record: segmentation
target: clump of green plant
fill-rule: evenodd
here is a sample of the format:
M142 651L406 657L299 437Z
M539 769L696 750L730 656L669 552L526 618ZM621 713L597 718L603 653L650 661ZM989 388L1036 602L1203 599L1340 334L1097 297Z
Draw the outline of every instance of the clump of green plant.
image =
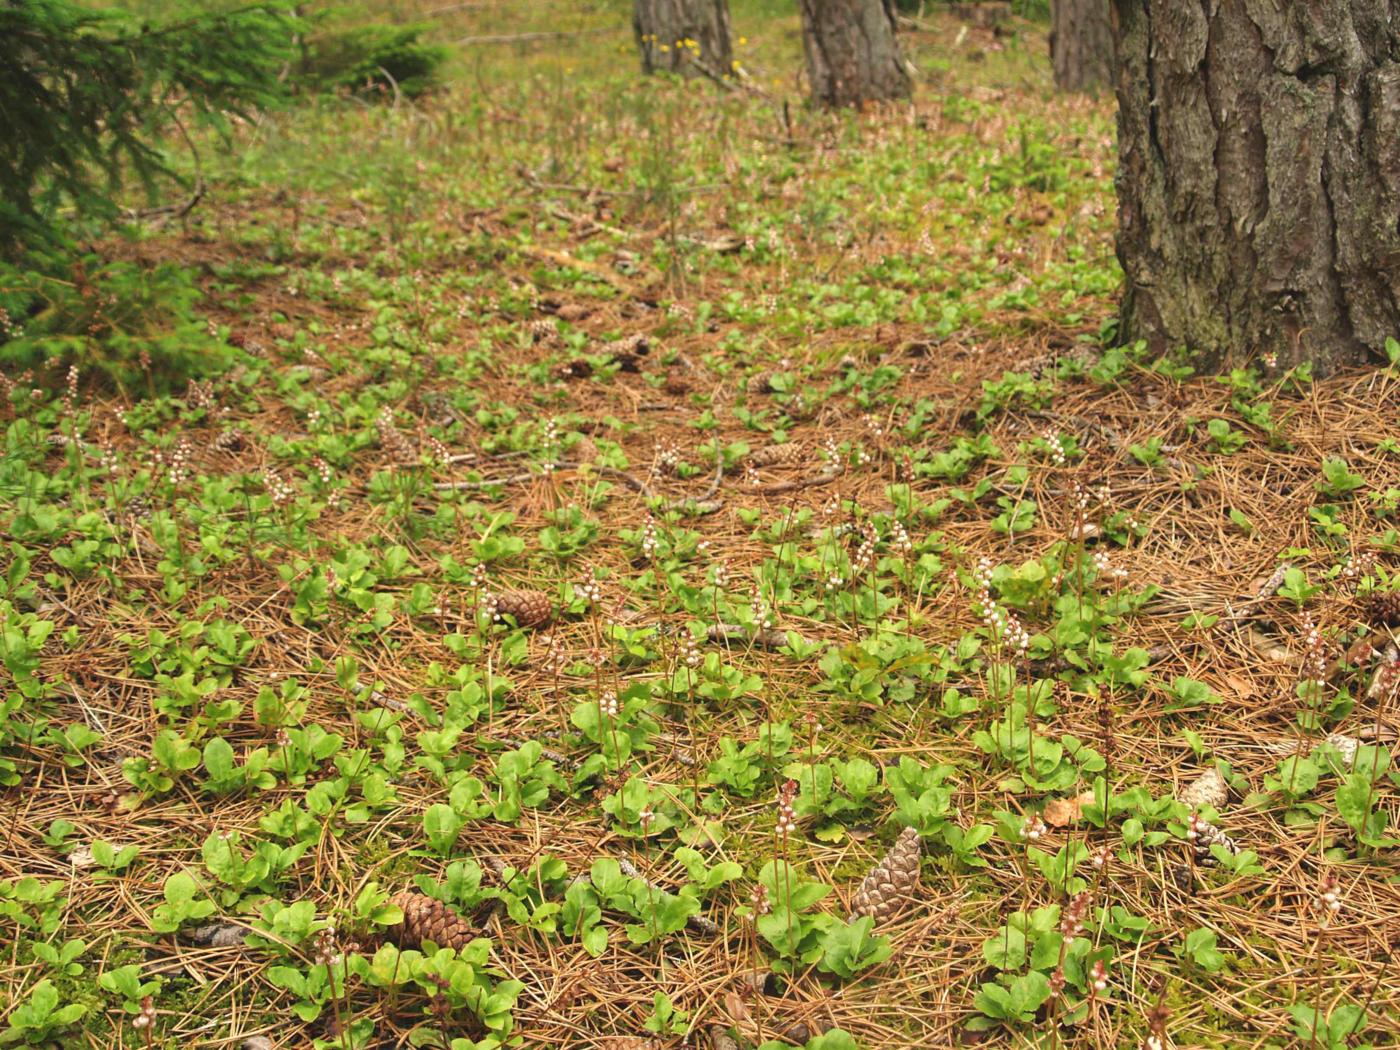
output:
M447 56L448 48L424 42L421 38L430 26L422 23L405 25L367 25L326 31L308 40L300 64L300 76L303 83L316 90L342 90L363 93L390 93L412 98L422 95L434 86L438 69Z
M57 257L20 266L0 262L0 307L11 320L10 339L0 343L0 366L10 372L51 370L56 388L69 366L77 366L84 375L100 375L124 393L148 394L180 388L193 378L219 374L241 356L223 332L200 315L197 308L203 296L191 271L170 262L149 268L125 261L105 262L92 254L63 265Z

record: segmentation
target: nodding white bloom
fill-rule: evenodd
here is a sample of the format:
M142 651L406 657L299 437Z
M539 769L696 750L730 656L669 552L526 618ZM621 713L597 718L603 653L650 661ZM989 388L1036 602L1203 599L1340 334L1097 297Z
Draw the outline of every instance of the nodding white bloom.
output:
M601 599L601 588L595 579L587 578L574 585L576 594L586 602L590 604L597 604Z
M656 554L658 543L657 530L653 518L648 514L643 527L641 541L641 549L642 557L648 561L653 560Z
M62 399L67 412L72 413L76 406L79 377L79 367L75 364L70 364L67 374L65 392ZM195 381L191 380L191 385Z
M723 588L728 584L730 577L729 563L725 560L721 560L714 566L713 577L715 587Z
M1101 960L1096 960L1091 969L1091 987L1095 993L1102 992L1106 990L1108 983L1107 979L1108 973L1106 964Z
M1028 841L1039 841L1046 833L1048 828L1039 815L1033 815L1026 818L1020 831L1021 838Z
M153 455L153 465L158 468L165 467L170 485L179 485L190 477L189 467L193 456L193 449L187 439L182 436L168 455L160 450L156 450Z
M763 629L770 629L773 625L768 606L762 595L759 582L755 581L751 592L750 607L752 618L755 624Z
M1394 695L1400 685L1400 658L1383 660L1376 672L1367 693L1368 698L1382 698Z
M282 505L290 501L295 495L295 489L275 468L269 467L263 471L262 479L270 499L276 505Z
M984 604L989 604L993 567L990 558L983 556L979 560L972 572L973 584L978 597Z
M1085 920L1088 914L1093 894L1088 890L1084 890L1075 896L1064 909L1060 927L1062 936L1067 946L1083 930Z
M913 544L907 531L902 523L895 522L892 528L891 542L895 548L905 555L911 554L913 550Z
M1013 652L1022 657L1027 654L1030 642L1030 636L1018 619L1014 615L1008 614L1002 636L1003 644Z
M487 571L486 566L482 563L478 562L473 568L472 573L472 586L479 589L485 588L487 581Z
M751 901L752 912L755 917L768 914L771 909L769 896L766 886L761 883L756 883L752 892Z
M789 779L779 790L777 800L777 811L778 815L776 826L777 833L784 836L796 829L795 814L792 804L796 794L797 786L795 781Z
M1067 465L1068 460L1063 439L1055 430L1046 429L1041 435L1048 448L1051 461L1055 466L1062 467Z
M1368 575L1373 571L1377 560L1376 552L1367 550L1351 555L1342 568L1341 575L1348 580L1355 580Z
M1095 550L1092 561L1096 574L1101 578L1116 580L1125 579L1128 575L1127 571L1119 566L1114 566L1108 553L1103 550Z
M682 642L681 651L682 659L686 666L692 669L698 668L704 660L696 640L692 637L686 636Z
M675 442L663 439L655 443L653 473L669 473L675 470L681 460L679 448Z
M619 710L619 704L616 692L611 689L603 691L599 699L599 703L600 709L605 716L612 718L617 717Z
M335 927L327 926L319 932L316 938L315 962L329 968L340 964L344 959L338 948Z
M427 435L424 439L423 444L430 458L436 462L444 464L450 460L451 452L441 440L432 435Z
M873 529L867 526L862 532L862 540L852 560L852 567L853 573L858 573L869 567L873 563L875 546L877 538Z
M827 577L823 584L827 591L836 591L840 589L844 586L845 581L841 573L837 571L832 571Z
M1077 513L1081 515L1086 512L1090 503L1090 494L1088 489L1076 478L1071 484L1072 505Z
M1326 681L1328 668L1327 644L1310 616L1304 618L1304 632L1305 654L1303 663L1304 673L1314 679L1320 687Z
M1333 919L1342 908L1342 900L1339 890L1340 882L1335 873L1328 871L1323 876L1319 884L1318 901L1321 913L1319 924L1319 929L1327 929Z

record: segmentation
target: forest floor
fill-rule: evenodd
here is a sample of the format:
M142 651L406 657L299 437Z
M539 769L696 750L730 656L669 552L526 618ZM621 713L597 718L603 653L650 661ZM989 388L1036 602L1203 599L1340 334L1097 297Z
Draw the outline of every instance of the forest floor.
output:
M196 276L210 322L240 360L211 382L144 399L90 388L9 398L0 486L8 521L0 756L0 929L16 933L0 971L0 1021L21 1041L76 1046L560 1047L813 1046L1351 1047L1400 1043L1400 984L1388 968L1400 921L1396 867L1394 602L1384 600L1400 549L1396 376L1385 368L1318 381L1257 364L1217 378L1115 346L1111 104L1053 94L1042 27L1016 20L995 31L934 17L904 38L920 76L914 103L861 114L816 114L799 103L796 22L739 10L745 91L639 78L625 32L466 50L447 89L413 104L325 100L239 130L232 159L207 158L211 195L184 220L99 249L112 259L173 264ZM468 928L427 927L457 951L418 950L401 910L433 912L408 889L453 906ZM857 889L906 826L916 829L922 862L912 882L899 862L875 895Z

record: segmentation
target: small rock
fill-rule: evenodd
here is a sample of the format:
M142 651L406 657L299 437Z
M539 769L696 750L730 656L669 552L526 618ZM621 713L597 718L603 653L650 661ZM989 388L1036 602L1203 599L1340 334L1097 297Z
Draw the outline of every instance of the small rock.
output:
M240 925L228 923L211 923L192 930L188 938L197 944L217 948L241 946L245 943L246 929Z

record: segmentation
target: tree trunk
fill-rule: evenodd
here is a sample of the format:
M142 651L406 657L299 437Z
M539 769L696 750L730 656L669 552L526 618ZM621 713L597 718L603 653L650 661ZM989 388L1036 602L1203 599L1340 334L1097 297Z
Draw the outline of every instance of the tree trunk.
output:
M1050 48L1056 86L1060 91L1094 93L1111 83L1114 45L1110 17L1110 0L1055 0L1052 10Z
M733 75L734 68L728 0L634 0L634 29L641 56L643 71L648 74L664 71L690 76L705 75L717 80Z
M803 40L810 80L812 101L825 106L859 105L865 102L908 97L911 87L908 73L895 41L895 15L892 0L800 0Z
M1256 358L1283 367L1311 361L1318 375L1367 360L1400 328L1400 0L1313 0L1307 3L1263 3L1252 0L1113 0L1119 128L1119 257L1127 278L1119 333L1127 340L1145 339L1157 353L1186 346L1200 367L1225 369Z

